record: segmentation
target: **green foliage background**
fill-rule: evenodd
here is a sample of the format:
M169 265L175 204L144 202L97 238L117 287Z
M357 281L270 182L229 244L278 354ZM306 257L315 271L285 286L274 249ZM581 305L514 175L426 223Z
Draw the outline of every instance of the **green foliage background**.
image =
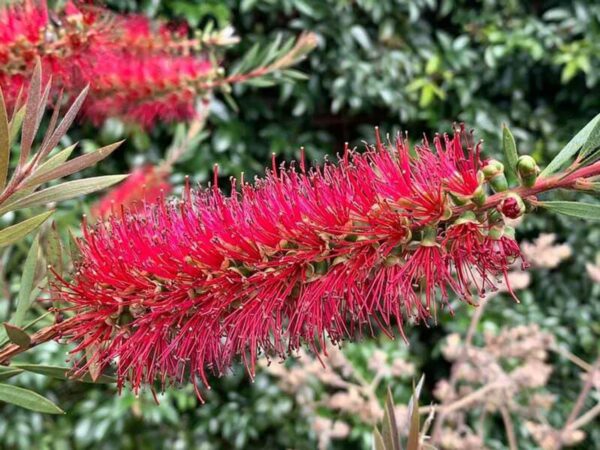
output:
M185 173L205 182L215 162L219 163L224 182L229 175L260 174L274 152L280 160L292 159L304 145L310 158L318 161L341 150L345 141L360 148L362 140L372 140L374 124L390 134L407 129L415 142L423 132L448 131L453 121L465 121L484 141L487 154L500 153L500 125L507 122L515 136L520 152L534 155L540 162L549 161L565 142L600 110L600 6L594 2L490 0L476 2L456 0L213 0L107 1L112 8L190 22L195 27L214 21L221 26L233 24L243 43L228 54L232 60L256 42L269 43L278 32L291 36L307 29L318 33L320 45L301 66L309 80L268 89L235 88L238 111L233 110L219 97L214 99L208 137L178 165L172 181L180 183ZM269 376L261 373L252 385L239 367L230 377L216 381L201 408L189 387L167 393L157 407L149 394L137 398L127 393L117 396L113 387L53 382L34 375L19 376L20 385L28 385L60 403L69 414L59 417L35 414L6 405L0 406L0 447L4 449L118 449L314 448L317 440L291 398L281 393ZM533 281L529 289L520 293L520 305L500 296L489 309L482 326L493 327L534 322L557 335L559 342L587 361L598 355L600 331L600 288L586 277L585 263L594 261L600 248L600 227L561 217L539 215L525 220L520 230L520 238L533 238L542 231L555 232L574 248L574 257L553 271L532 271ZM89 146L105 144L123 136L129 139L119 154L95 169L98 174L119 173L140 160L159 161L171 139L177 125L162 125L147 132L110 120L99 133L87 125L70 134ZM468 323L468 311L458 305L455 319L444 318L439 328L411 331L409 354L426 376L428 390L449 370L438 352L441 338L451 331L464 331ZM560 395L559 414L548 419L558 424L568 412L579 388L578 372L569 364L559 359L552 389ZM62 206L55 216L60 227L77 226L84 205L73 201ZM30 356L37 362L64 362L66 349L48 344ZM357 430L338 448L362 448L369 429ZM10 291L18 291L19 271L9 266ZM521 448L536 448L519 427ZM491 448L503 448L504 437L500 427ZM600 431L595 429L590 441L600 446Z

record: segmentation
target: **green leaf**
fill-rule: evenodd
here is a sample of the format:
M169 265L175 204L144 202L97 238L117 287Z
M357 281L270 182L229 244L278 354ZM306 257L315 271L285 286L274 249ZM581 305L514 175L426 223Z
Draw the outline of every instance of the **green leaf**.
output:
M420 426L419 403L419 399L424 381L424 376L422 376L416 388L413 389L413 394L409 403L410 426L407 444L407 450L419 450Z
M255 43L253 47L243 56L240 62L236 63L230 73L232 75L238 74L248 70L255 65L256 65L258 56L260 51L260 43Z
M26 349L30 347L31 343L31 338L23 329L19 327L5 322L3 325L7 335L10 341L15 344L21 348Z
M0 88L0 189L4 188L7 179L10 156L10 132L8 120L8 115L6 110L6 106L2 91Z
M64 411L55 404L46 398L32 391L11 385L0 383L0 401L12 404L34 411L51 414L64 414Z
M539 177L546 177L554 173L563 167L588 141L588 140L600 122L600 114L598 114L582 129L578 132L541 173Z
M105 375L100 375L97 380L93 380L90 374L87 373L81 377L73 378L68 376L71 368L67 367L48 365L26 364L13 364L12 367L29 372L36 373L58 379L66 380L70 380L88 383L95 383L110 384L116 382L116 378Z
M38 57L29 86L25 113L25 117L23 123L21 138L21 144L19 164L23 165L28 159L31 149L39 124L38 119L40 112L40 105L42 95L41 88L41 63ZM42 105L41 107L45 109L45 105Z
M27 181L26 186L38 185L51 180L64 177L80 171L100 161L108 156L121 145L123 141L120 141L101 148L91 153L80 156L42 174L33 176Z
M51 136L46 139L40 151L44 154L50 153L53 148L58 144L60 140L66 133L72 124L84 101L87 96L89 89L89 85L87 85L81 92L72 104L56 129L53 131Z
M45 253L47 262L51 268L48 272L48 280L49 288L54 307L58 309L60 307L59 303L59 296L56 292L57 288L56 286L59 279L58 277L62 277L64 268L63 257L63 251L61 239L56 227L54 222L48 233L45 248Z
M30 299L34 281L39 251L39 242L37 236L36 236L28 253L23 269L17 303L16 310L12 319L13 324L20 327L23 324L26 313L30 306Z
M593 204L580 202L564 201L548 201L544 202L538 202L535 204L556 213L588 220L600 220L600 204Z
M73 198L100 190L119 182L129 175L113 175L107 176L96 177L62 183L28 195L1 208L0 209L0 215L13 210L42 205L52 202L58 202Z
M22 124L25 116L25 105L19 109L19 110L15 112L14 116L11 120L9 128L10 128L9 143L12 144L20 130Z
M100 379L102 375L102 370L95 356L98 354L99 344L92 344L87 346L85 350L86 359L88 363L88 369L89 375L94 382Z
M54 211L47 211L19 223L0 230L0 247L8 246L18 241L34 230L36 229L52 215Z
M77 142L57 153L53 156L49 158L34 171L32 177L38 177L57 167L66 161L70 156L77 145Z
M388 387L386 398L384 411L383 426L382 433L383 431L383 437L386 448L394 450L401 450L401 446L399 438L399 431L395 415L395 408L391 391Z
M80 262L82 257L80 249L78 244L77 239L70 228L68 231L69 236L68 245L69 249L69 253L72 263L75 267Z
M0 381L4 381L9 379L23 372L23 370L18 368L2 366L0 366Z
M31 328L51 314L51 311L47 311L35 319L29 322L21 328L24 330L30 329ZM2 347L8 343L9 339L5 336L1 336L0 339L0 347ZM4 331L4 329L0 327L0 330ZM6 334L5 331L4 334Z
M373 450L387 450L385 444L383 437L380 432L377 428L374 428L373 435Z
M600 147L600 121L599 119L589 134L585 142L582 147L580 154L580 158L584 158L594 151Z
M514 137L511 132L509 128L505 125L503 125L502 136L503 152L504 150L505 162L506 174L509 184L515 183L517 180L517 172L518 154Z

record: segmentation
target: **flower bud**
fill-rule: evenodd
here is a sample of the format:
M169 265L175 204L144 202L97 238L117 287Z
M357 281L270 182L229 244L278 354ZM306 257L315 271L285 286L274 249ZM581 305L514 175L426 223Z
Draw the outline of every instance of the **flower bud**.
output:
M444 208L442 216L441 215L440 220L445 221L449 220L452 216L453 215L453 211L450 205L446 204Z
M514 240L516 235L514 227L508 226L507 224L504 229L504 235Z
M504 217L501 212L496 209L492 209L488 211L487 216L487 220L490 224L494 224L503 223L504 221Z
M540 170L534 158L531 157L531 156L525 155L519 158L517 165L517 170L519 174L520 179L523 185L527 187L532 187L535 183Z
M509 193L506 198L502 202L500 208L501 212L507 217L511 219L515 219L522 216L525 212L526 208L525 204L520 196L514 193Z
M508 183L506 178L504 174L504 165L500 162L496 160L489 160L486 165L482 170L486 181L488 181L490 185L495 192L505 192L508 188Z
M483 185L480 185L473 194L472 199L473 203L474 203L478 206L482 206L485 202L487 198Z
M468 198L450 192L448 195L452 200L453 204L456 206L463 206L467 204L469 200Z
M467 211L460 215L460 217L455 221L454 225L458 225L471 222L477 222L477 218L475 214L471 211Z
M490 180L495 176L504 173L504 165L500 162L494 159L490 159L492 160L488 160L482 170L486 180Z
M425 226L422 231L422 238L420 244L421 246L425 246L429 247L437 245L437 230L435 226Z
M504 236L505 232L505 226L503 225L494 225L492 226L491 226L488 232L488 236L492 239L495 240L499 240Z

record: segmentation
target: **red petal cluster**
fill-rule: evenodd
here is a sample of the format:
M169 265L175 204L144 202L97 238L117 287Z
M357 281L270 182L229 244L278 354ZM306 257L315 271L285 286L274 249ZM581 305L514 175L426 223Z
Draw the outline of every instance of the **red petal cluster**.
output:
M387 332L407 320L426 321L435 313L435 304L446 305L450 292L469 301L473 291L491 287L521 253L511 237L488 236L489 223L458 219L451 194L457 186L463 196L481 187L473 183L481 162L465 131L457 130L454 136L435 137L434 150L425 142L411 150L407 141L398 136L393 148L386 148L380 140L361 155L347 150L338 163L306 170L304 165L273 169L252 185L243 182L227 196L214 186L202 192L187 191L181 200L146 207L141 213L113 218L93 228L84 226L80 249L83 257L72 280L61 293L76 314L63 334L79 344L74 352L87 351L95 356L77 366L83 371L88 363L104 368L114 360L121 385L129 381L134 390L158 378L164 383L187 380L207 382L207 372L224 373L236 358L241 358L252 375L258 353L283 357L303 344L322 349L326 337L336 342L379 328Z
M75 95L87 84L92 88L84 109L87 117L96 122L115 116L149 126L157 120L178 120L191 118L195 114L194 99L205 90L203 86L216 76L216 68L194 48L186 38L187 30L183 28L173 29L164 24L152 22L142 16L126 16L110 13L106 10L89 6L79 8L71 2L60 12L49 14L45 1L28 0L0 10L0 83L9 102L14 102L19 92L27 83L38 56L41 60L44 74L52 76L54 88Z

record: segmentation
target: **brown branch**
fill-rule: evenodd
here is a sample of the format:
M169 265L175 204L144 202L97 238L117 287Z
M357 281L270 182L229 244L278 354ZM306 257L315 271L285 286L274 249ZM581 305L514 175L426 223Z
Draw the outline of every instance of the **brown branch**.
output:
M566 349L560 346L555 344L550 347L550 351L551 350L566 358L574 364L581 368L583 371L589 372L593 370L593 366L577 356L573 354Z
M600 161L590 165L575 169L567 169L565 172L545 178L539 178L533 187L520 186L512 189L489 196L482 206L471 204L454 208L454 215L457 216L464 212L473 210L484 211L499 206L509 193L514 193L525 199L534 200L537 195L551 190L560 189L574 189L581 186L581 181L595 177L600 176Z
M468 360L468 351L471 347L473 338L486 306L488 302L488 300L483 299L474 312L468 329L462 351L457 361L453 364L449 382L451 390L454 390L457 382L457 375L459 368ZM447 414L453 410L446 403L448 402L442 402L439 409L439 413L435 421L431 436L432 442L437 442L447 415ZM454 405L462 400L462 399L452 404Z
M600 370L600 357L595 362L591 370L588 373L584 385L581 390L574 406L569 416L566 421L565 428L568 428L571 423L578 417L580 413L583 408L588 395L592 388L594 379L596 372Z
M510 416L510 413L506 407L507 406L501 406L500 409L501 414L504 424L506 432L510 450L518 450L518 446L513 422Z
M445 416L451 413L459 410L485 397L489 392L507 387L508 385L507 381L500 380L493 383L490 383L485 385L473 392L451 403L439 405L425 406L419 408L419 413L426 414L433 410L434 410L440 414ZM433 434L432 439L433 441Z
M597 404L570 424L567 429L571 430L575 430L583 427L600 415L600 403Z
M31 336L31 344L27 347L23 347L13 343L5 345L0 351L0 365L8 365L10 361L13 357L26 351L31 348L52 340L60 336L60 332L73 320L72 318L60 323L56 323L50 326L43 328L32 335Z

